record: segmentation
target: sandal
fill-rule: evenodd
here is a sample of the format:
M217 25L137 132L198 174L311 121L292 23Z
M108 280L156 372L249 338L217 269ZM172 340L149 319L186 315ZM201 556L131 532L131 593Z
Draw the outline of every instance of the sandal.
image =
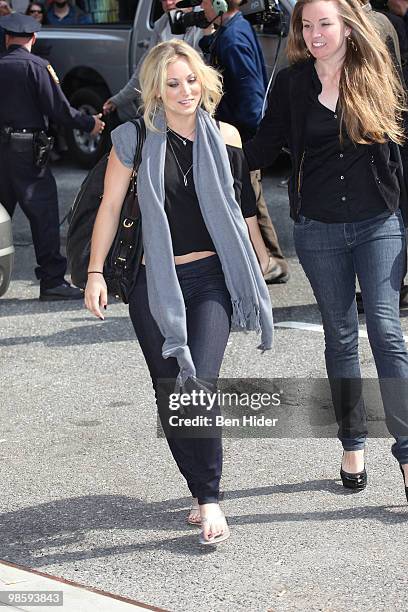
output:
M197 498L193 498L193 501L187 518L186 521L189 525L196 526L201 526L201 519L200 510Z
M202 545L216 545L226 540L230 537L230 531L225 517L223 513L222 513L210 518L201 518L201 524L205 523L210 524L215 519L223 518L225 523L225 528L224 532L217 536L209 539L208 540L204 538L204 534L202 531L199 538L199 543Z

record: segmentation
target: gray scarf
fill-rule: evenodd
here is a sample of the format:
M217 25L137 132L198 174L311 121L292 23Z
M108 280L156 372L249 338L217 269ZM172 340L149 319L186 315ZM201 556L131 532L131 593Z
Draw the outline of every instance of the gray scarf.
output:
M273 336L273 320L269 293L249 237L246 224L235 198L230 164L226 148L219 130L207 112L200 108L197 113L196 132L193 148L193 174L195 187L202 215L219 257L232 303L232 330L261 332L261 344L258 348L265 350L271 348ZM176 357L180 368L178 383L183 385L188 377L195 377L196 372L188 344L185 304L176 273L170 230L165 210L164 170L166 149L166 124L164 113L155 116L154 124L159 133L148 130L138 175L138 192L143 224L143 239L149 304L152 315L165 339L162 349L163 358Z

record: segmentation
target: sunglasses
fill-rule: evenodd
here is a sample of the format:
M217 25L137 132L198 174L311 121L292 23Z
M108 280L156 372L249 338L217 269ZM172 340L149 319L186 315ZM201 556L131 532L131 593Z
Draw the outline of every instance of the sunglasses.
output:
M35 13L42 14L42 10L32 9L29 12L29 14L33 14Z

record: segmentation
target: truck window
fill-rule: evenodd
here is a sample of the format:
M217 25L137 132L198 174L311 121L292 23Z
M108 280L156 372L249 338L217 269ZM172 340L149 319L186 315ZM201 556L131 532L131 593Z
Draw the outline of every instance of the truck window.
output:
M78 0L77 4L83 11L91 16L92 22L94 24L108 24L125 23L133 24L134 19L137 6L139 0Z

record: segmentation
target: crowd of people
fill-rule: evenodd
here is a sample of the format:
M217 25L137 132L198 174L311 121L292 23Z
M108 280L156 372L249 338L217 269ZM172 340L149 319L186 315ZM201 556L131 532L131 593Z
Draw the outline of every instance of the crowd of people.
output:
M392 451L401 469L408 501L408 357L398 311L406 298L407 244L408 203L404 175L408 170L405 126L408 109L404 74L406 55L393 21L375 14L358 0L298 0L293 10L287 48L289 67L279 72L268 96L266 111L262 117L267 81L263 55L253 29L239 11L239 0L202 1L208 25L204 32L193 28L174 38L165 15L155 26L153 41L125 88L104 102L105 114L138 98L147 132L138 175L138 193L142 217L144 257L129 302L130 316L151 377L159 414L164 420L169 401L169 389L164 394L160 382L172 380L170 387L214 389L231 329L255 330L261 334L261 350L271 349L273 336L272 308L266 283L288 282L289 271L263 197L260 170L272 164L284 146L290 150L292 165L289 187L290 214L294 222L294 240L297 256L315 295L325 332L325 361L343 452L340 469L343 486L357 492L367 485L364 449L368 431L358 354L357 279L366 316L368 336L378 374L388 429L395 440ZM117 231L122 204L132 175L137 141L136 125L129 121L114 129L103 196L94 227L84 304L97 318L104 320L108 300L103 264ZM219 544L231 534L218 500L222 470L222 443L220 435L196 438L171 436L163 423L170 450L192 496L192 505L186 521L201 528L200 544ZM21 61L18 36L25 40L25 51L30 51L35 39L31 22L6 22L6 68L0 63L0 76L10 80L16 58ZM57 258L58 276L43 256L39 271L45 300L64 284L65 263ZM84 122L60 95L61 119L72 125ZM18 197L15 183L8 177L8 192L0 180L0 201L6 192L13 210ZM102 131L102 120L96 116L86 124L87 131ZM392 0L390 4L402 17L404 0ZM165 14L175 6L173 0L161 0ZM5 165L9 150L3 140L0 148ZM46 79L41 62L35 70L39 80ZM30 4L33 17L40 19L38 4ZM0 103L0 119L6 115L5 103ZM12 124L16 133L25 126ZM25 210L34 215L28 201Z
M68 0L50 0L46 2L31 2L18 0L10 3L6 0L1 0L0 7L0 16L4 16L16 12L31 16L43 25L63 26L74 25L86 25L94 23L94 19L91 13L86 10L86 5L81 2L72 2Z

